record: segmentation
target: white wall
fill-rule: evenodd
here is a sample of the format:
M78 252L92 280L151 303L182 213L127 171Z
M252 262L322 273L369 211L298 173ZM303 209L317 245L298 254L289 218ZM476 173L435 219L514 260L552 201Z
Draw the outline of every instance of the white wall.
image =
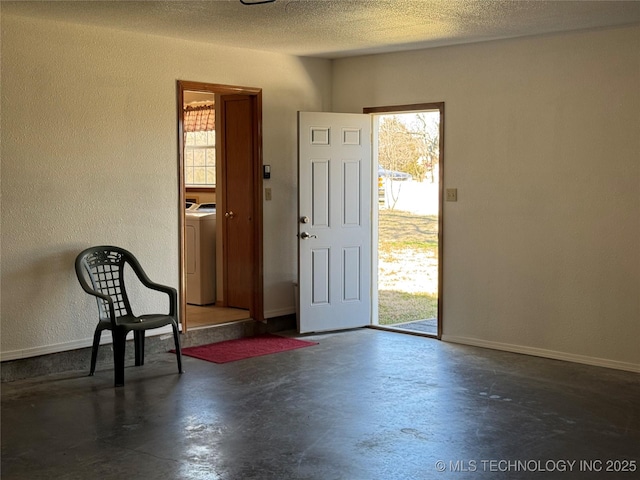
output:
M264 161L272 165L273 201L264 203L265 312L268 316L293 312L291 283L296 276L296 110L361 111L363 107L438 101L446 101L445 186L458 188L459 202L445 204L444 339L640 371L640 73L640 28L635 27L514 40L329 61L306 59L18 17L2 14L1 277L1 351L3 360L88 345L95 323L95 306L77 284L71 264L79 249L97 243L118 243L136 252L154 280L178 286L176 79L263 87Z
M445 186L458 188L458 202L444 204L444 339L453 341L640 371L640 27L630 27L345 59L334 61L333 106L335 111L360 112L366 107L445 101Z
M2 15L2 82L1 351L3 360L63 350L88 345L96 322L95 304L79 287L73 269L74 256L85 246L114 243L134 251L152 279L178 287L178 223L176 79L263 88L263 128L264 162L272 165L272 201L264 203L264 255L265 315L274 316L294 312L292 284L297 275L296 210L296 111L327 109L330 96L330 62L230 48L152 36Z

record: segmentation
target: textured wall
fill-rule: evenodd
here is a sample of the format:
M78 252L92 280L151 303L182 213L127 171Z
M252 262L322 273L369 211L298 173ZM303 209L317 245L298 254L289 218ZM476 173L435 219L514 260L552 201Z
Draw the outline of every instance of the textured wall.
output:
M365 107L445 101L445 185L458 188L458 202L444 204L444 339L640 370L640 81L640 27L631 27L470 45L338 60L334 63L333 106L336 111L357 112Z
M273 201L264 203L265 311L277 314L293 312L291 283L296 276L296 110L329 110L331 91L335 111L358 112L362 107L433 101L446 101L446 186L459 188L459 202L445 204L444 338L584 361L599 359L624 368L640 364L640 247L640 31L637 27L523 39L334 61L331 87L331 63L181 41L2 15L1 284L1 349L4 359L85 345L93 330L95 309L76 282L71 263L79 249L95 243L119 243L137 253L153 279L178 286L177 184L175 83L177 79L263 87L264 161L272 165Z
M265 313L274 315L294 312L292 283L297 276L296 221L291 205L296 205L296 110L323 110L330 95L330 62L260 52L216 47L206 44L2 15L2 230L1 349L4 359L85 346L95 326L95 305L79 287L72 267L75 256L84 246L115 243L135 252L153 280L178 286L178 220L176 79L263 88L264 162L272 165L273 200L264 204L265 266ZM154 300L141 304L143 311L150 308Z

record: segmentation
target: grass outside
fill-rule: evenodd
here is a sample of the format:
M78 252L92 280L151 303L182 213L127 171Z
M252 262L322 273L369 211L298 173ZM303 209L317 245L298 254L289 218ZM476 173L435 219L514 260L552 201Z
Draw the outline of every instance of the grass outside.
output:
M394 250L400 250L409 248L431 253L433 257L437 258L438 240L438 220L436 215L419 215L408 212L382 209L379 212L379 252L392 254Z
M418 320L433 318L437 317L437 270L438 248L438 216L417 215L409 212L381 209L379 213L379 256L380 260L379 299L379 325L389 325ZM435 278L435 289L433 282Z

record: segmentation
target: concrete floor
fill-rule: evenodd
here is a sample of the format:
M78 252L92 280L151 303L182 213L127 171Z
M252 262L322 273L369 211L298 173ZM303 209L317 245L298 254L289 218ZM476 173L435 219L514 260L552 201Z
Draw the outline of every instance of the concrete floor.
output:
M220 365L184 356L185 374L177 375L174 354L160 353L149 355L144 366L126 368L126 387L114 389L112 369L100 369L93 378L80 371L2 384L2 479L225 479L320 479L371 480L451 478L462 479L637 478L640 461L640 378L638 374L446 343L431 339L371 329L356 330L305 337L320 342L317 346ZM636 473L609 473L604 469L631 469L634 461Z

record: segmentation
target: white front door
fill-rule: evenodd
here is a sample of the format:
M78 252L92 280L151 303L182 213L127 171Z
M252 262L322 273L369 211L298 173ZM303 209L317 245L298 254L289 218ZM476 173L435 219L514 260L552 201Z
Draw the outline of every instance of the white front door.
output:
M371 324L371 249L372 239L371 224L372 212L371 119L370 115L300 112L298 120L299 166L298 193L299 219L299 333L325 331L360 327Z

